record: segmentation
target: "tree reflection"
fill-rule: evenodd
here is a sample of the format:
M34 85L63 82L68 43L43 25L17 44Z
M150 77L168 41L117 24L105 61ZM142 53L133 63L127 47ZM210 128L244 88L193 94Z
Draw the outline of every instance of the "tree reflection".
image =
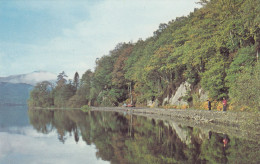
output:
M117 113L107 112L93 112L85 113L81 111L65 111L29 110L29 114L30 122L37 131L46 134L52 131L56 130L60 141L64 143L68 137L73 135L76 143L81 139L89 145L94 143L97 149L96 157L114 163L199 163L257 163L260 161L259 152L259 143L254 141L250 141L243 139L197 128L183 126L165 122L160 120L149 119L144 117L139 117L132 115L125 115ZM223 141L225 137L229 140L224 148Z
M53 127L53 122L54 113L53 111L49 111L41 110L33 111L29 110L28 113L30 120L30 124L32 124L35 129L39 132L46 134L47 134L52 131Z

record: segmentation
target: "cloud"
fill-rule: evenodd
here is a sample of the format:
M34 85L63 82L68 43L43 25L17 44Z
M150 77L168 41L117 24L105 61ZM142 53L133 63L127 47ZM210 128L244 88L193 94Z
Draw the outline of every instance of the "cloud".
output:
M58 38L53 39L47 47L54 53L56 49L63 53L63 55L68 54L68 56L75 55L75 59L78 57L82 59L86 64L81 67L78 66L77 70L81 71L87 69L87 64L89 68L93 68L94 64L95 58L108 54L118 43L123 42L136 41L140 38L144 38L144 39L153 35L153 31L157 30L159 23L165 23L175 18L174 15L182 16L183 14L187 15L194 7L190 1L179 1L174 4L172 0L158 1L142 1L138 0L124 1L107 0L94 6L94 7L89 10L90 15L89 19L77 23L73 28L67 29L63 29L63 36ZM185 6L190 5L190 9L188 6L185 12L182 7ZM67 58L73 61L73 58Z
M38 72L29 73L31 74L27 74L20 80L23 81L25 83L32 84L34 85L38 83L38 82L47 81L51 81L49 82L56 81L57 77L57 75L49 72L41 71L36 71Z
M61 31L57 35L53 35L50 39L43 41L35 42L27 44L21 43L5 43L6 49L1 46L5 51L6 56L12 64L1 70L0 75L20 71L28 71L23 73L31 72L39 69L53 72L57 74L65 70L71 79L77 70L81 75L88 69L93 69L95 65L95 59L108 54L118 43L123 42L136 41L140 38L145 39L153 35L153 32L157 30L160 23L166 23L176 17L186 15L195 8L195 1L185 0L121 0L123 1L113 0L91 1L57 1L53 2L45 1L30 2L18 3L20 9L31 11L43 11L54 17L57 22L57 31ZM59 26L65 22L65 26ZM42 36L36 36L41 40ZM56 26L50 26L54 28Z

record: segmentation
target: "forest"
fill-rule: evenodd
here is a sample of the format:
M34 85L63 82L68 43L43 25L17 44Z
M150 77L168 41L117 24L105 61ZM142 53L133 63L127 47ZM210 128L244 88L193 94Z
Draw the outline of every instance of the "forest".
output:
M191 89L182 99L188 103L187 108L191 108L202 109L205 102L201 102L198 98L198 90L202 88L208 93L208 98L215 103L215 109L223 97L227 98L229 103L228 110L237 110L260 111L260 66L259 62L260 40L260 0L200 0L198 3L202 6L196 9L187 16L179 17L166 23L161 23L152 36L144 40L140 38L136 43L128 42L120 43L106 55L96 60L96 66L94 71L88 70L80 77L76 71L74 79L67 81L65 72L59 73L56 84L45 81L37 84L30 94L30 98L28 102L29 107L57 107L61 108L65 107L78 108L85 105L94 106L118 106L124 103L132 103L136 106L146 106L149 100L158 101L158 106L162 106L165 97L174 95L178 87L184 82L189 82Z

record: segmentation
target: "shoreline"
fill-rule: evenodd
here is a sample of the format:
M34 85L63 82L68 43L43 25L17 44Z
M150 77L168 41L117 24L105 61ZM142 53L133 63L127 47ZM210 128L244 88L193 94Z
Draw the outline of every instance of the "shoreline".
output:
M246 139L255 141L260 142L260 113L239 112L225 111L226 112L220 111L196 110L184 109L174 109L152 108L144 108L112 107L91 107L91 111L117 112L125 114L131 114L146 117L152 119L165 121L169 123L172 122L187 126L201 128L206 130L215 132L219 133L228 134Z

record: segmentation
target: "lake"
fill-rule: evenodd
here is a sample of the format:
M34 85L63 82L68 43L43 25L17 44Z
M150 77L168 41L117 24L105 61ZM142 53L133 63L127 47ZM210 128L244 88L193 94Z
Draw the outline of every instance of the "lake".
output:
M117 163L121 164L128 163L149 164L156 163L260 163L260 147L259 142L245 138L240 138L229 134L225 134L194 127L186 126L179 123L153 119L124 113L108 112L84 112L77 110L58 110L54 111L40 110L27 110L27 106L0 106L0 164L60 164L83 163L95 164L96 163Z

